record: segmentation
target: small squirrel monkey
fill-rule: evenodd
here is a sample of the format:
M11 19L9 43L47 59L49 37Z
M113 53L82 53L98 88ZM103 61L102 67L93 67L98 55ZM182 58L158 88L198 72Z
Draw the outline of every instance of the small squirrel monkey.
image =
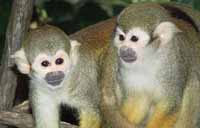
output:
M87 28L74 34L69 37L62 31L55 27L48 25L43 26L31 31L26 38L22 45L22 48L15 53L12 57L14 58L18 68L21 73L29 75L30 79L30 94L29 98L31 102L36 128L59 128L59 105L64 104L76 108L80 114L80 123L79 121L80 128L100 128L101 126L100 101L100 87L98 83L99 71L100 63L98 63L101 59L104 52L108 45L109 39L112 33L114 27L115 19L111 19Z

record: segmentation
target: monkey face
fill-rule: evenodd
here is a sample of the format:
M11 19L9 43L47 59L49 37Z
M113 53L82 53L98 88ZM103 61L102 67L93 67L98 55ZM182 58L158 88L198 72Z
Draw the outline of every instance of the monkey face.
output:
M143 27L133 27L129 30L125 32L119 27L116 28L116 34L115 32L113 43L114 41L114 45L118 50L119 62L125 66L125 67L129 67L132 68L134 64L135 65L140 65L146 61L151 61L151 59L156 56L154 56L156 52L162 51L166 46L172 44L169 42L173 42L173 37L177 34L183 32L172 22L168 21L164 21L164 22L159 23L152 32L152 33L145 31L146 30L141 28Z
M150 40L150 36L145 32L142 29L138 28L134 28L129 31L126 33L122 31L123 30L118 27L117 26L116 31L114 38L114 44L118 49L118 55L120 59L121 60L126 63L133 63L140 59L143 49L144 49Z
M45 82L48 87L53 88L59 87L62 86L63 80L68 78L70 73L73 68L73 66L77 63L79 56L79 49L80 43L74 40L70 40L70 51L67 52L67 51L61 48L56 50L55 48L54 51L56 52L48 51L48 49L47 49L38 53L35 58L34 58L32 63L29 62L30 58L26 58L31 55L27 55L23 47L19 50L15 52L16 53L11 56L15 59L15 62L18 68L21 73L30 75L32 78L37 79L41 82Z
M40 27L37 29L30 31L30 32L25 39L21 49L17 51L11 56L15 61L16 64L18 68L21 73L29 75L31 78L40 83L43 83L39 85L42 85L47 86L54 89L55 88L62 86L63 81L67 79L69 76L69 74L73 68L73 66L77 63L79 56L79 49L80 43L75 40L70 40L68 36L61 30L55 27L47 25Z
M35 59L32 65L32 70L36 73L38 77L40 77L45 80L48 85L52 86L56 86L60 85L65 77L69 71L70 70L70 66L71 64L69 55L63 50L58 50L55 55L48 55L44 53L39 54Z

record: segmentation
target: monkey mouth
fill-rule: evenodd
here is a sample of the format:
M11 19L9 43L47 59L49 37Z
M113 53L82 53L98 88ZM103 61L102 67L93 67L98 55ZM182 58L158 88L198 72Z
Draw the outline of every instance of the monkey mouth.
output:
M51 72L47 73L45 77L45 81L50 85L55 86L60 85L63 80L65 76L64 72L60 71L55 71L57 72Z
M128 46L124 46L120 48L119 51L119 55L120 57L124 62L131 63L137 60L137 56L136 51L131 48L127 47Z
M54 86L60 85L60 84L63 80L64 79L61 79L57 80L47 81L48 84Z
M137 60L137 56L133 55L128 55L124 56L120 56L122 60L128 63L131 63Z

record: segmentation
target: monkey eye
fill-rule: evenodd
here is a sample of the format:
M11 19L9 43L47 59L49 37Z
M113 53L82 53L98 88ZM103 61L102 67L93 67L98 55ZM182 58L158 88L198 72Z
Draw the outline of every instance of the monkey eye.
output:
M58 58L59 59L56 59L55 63L57 64L55 65L59 65L63 64L64 60L62 58Z
M50 64L50 62L46 60L42 61L41 65L44 67L48 67Z
M131 38L131 41L136 42L139 40L137 36L133 35Z
M119 36L119 40L122 41L126 40L125 39L125 38L121 33Z

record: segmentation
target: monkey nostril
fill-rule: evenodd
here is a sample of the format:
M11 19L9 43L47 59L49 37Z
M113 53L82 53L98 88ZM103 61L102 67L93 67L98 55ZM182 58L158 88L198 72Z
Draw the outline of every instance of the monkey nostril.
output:
M132 50L132 49L126 46L122 46L120 49L120 53L125 54L128 52L126 51Z

